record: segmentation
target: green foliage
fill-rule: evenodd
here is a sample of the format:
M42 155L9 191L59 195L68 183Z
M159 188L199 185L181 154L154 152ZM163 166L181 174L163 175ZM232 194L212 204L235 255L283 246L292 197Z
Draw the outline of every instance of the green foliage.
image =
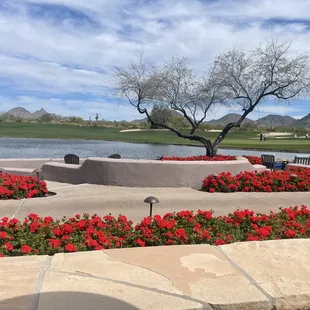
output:
M72 116L74 117L67 117L66 120L67 122L71 123L82 124L86 122L82 119L84 118L78 117Z
M152 110L150 115L152 120L156 123L165 125L169 125L173 117L173 113L172 110L161 105L155 105ZM154 125L150 127L153 129L155 129L159 127Z
M47 113L45 114L44 114L40 117L40 121L46 123L48 123L53 121L53 116L51 114Z

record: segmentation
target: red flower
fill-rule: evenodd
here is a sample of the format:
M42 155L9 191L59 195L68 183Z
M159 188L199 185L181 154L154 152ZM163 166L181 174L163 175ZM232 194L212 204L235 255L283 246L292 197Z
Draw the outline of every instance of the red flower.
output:
M196 223L193 229L195 229L193 230L197 233L200 231L201 225L200 223Z
M28 217L30 220L34 221L39 219L39 216L37 214L33 213L31 214L29 214Z
M54 249L56 249L61 245L61 241L58 239L50 239L48 244Z
M44 223L49 223L53 222L53 218L50 216L48 216L44 218Z
M90 238L86 240L86 244L88 247L92 247L94 248L98 247L98 243L97 241ZM101 243L104 243L105 239L104 241Z
M52 230L53 234L56 236L61 236L62 234L61 230L58 228L56 228Z
M8 174L0 174L0 199L19 199L23 198L42 197L48 192L46 184L44 181L39 182L38 179L31 176L20 176Z
M153 245L194 244L208 243L214 245L219 245L241 241L274 240L282 238L301 238L308 237L310 233L310 211L306 206L296 207L282 209L278 212L271 212L267 214L258 214L248 209L238 210L227 216L212 217L213 212L200 210L196 213L189 210L184 210L177 213L170 213L162 217L156 214L153 218L147 217L134 227L132 222L122 215L117 218L101 218L97 215L89 216L83 216L80 220L75 217L67 218L57 221L49 217L42 218L36 215L30 215L25 221L21 222L16 219L11 220L4 218L0 223L0 253L11 256L18 254L51 254L61 252L74 252L78 250L100 250L106 248L112 248ZM40 241L40 248L37 247ZM249 175L247 181L251 179Z
M34 222L29 225L31 233L32 232L36 232L39 228L40 226L38 222Z
M199 209L198 212L199 215L203 215L206 219L211 219L212 217L212 213L214 212L207 211L203 211Z
M65 250L69 252L76 252L77 250L76 246L71 243L70 243L65 246Z
M171 157L164 156L160 159L166 161L168 160L173 161L225 161L236 160L236 156L224 155L218 155L214 157L212 157L199 155L197 156L179 157L175 156Z
M175 231L175 236L180 239L183 240L184 240L188 237L187 236L186 232L184 228L180 228Z
M205 239L210 240L211 239L211 235L205 230L202 230L201 233L200 237L201 239Z
M296 232L293 230L288 229L287 231L286 229L285 235L286 237L291 238L295 238L296 236Z
M219 239L215 241L215 245L217 245L217 246L226 244L227 243L223 240Z
M9 251L13 251L14 248L12 244L8 242L4 244L4 247Z
M256 172L258 171L251 172L245 171L233 176L230 172L223 172L217 175L210 175L202 181L202 190L213 193L214 192L233 192L237 191L242 192L269 192L292 191L310 191L310 169L297 169L290 171L268 171ZM292 178L292 172L294 172L297 177Z
M146 243L139 238L135 240L135 243L141 247L144 247Z
M10 226L14 226L15 225L19 222L18 219L14 218L9 221Z
M272 230L272 227L270 226L266 226L256 229L257 234L263 237L267 237L271 234Z
M0 239L5 239L9 236L8 235L6 232L2 231L0 231Z
M33 249L29 246L25 244L21 246L21 250L23 254L27 254L31 252L32 250Z
M145 217L142 221L143 225L146 226L150 225L151 223L151 217Z
M247 158L252 165L261 165L263 164L262 161L261 157L255 156L243 155L243 157Z
M247 234L247 238L246 241L258 241L259 239L259 237L257 236L255 236L251 234Z

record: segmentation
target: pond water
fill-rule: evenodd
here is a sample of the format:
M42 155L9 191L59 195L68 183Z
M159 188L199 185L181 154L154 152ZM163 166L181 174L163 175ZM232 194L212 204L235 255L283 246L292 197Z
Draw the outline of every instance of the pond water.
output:
M122 158L139 159L155 159L163 155L168 156L180 156L205 155L204 148L200 147L181 146L173 145L163 145L141 144L109 141L89 140L72 140L50 139L15 138L0 138L0 158L60 158L69 153L77 154L80 158L95 157L107 157L113 153L117 153L121 154ZM254 155L259 156L263 153L272 153L279 157L292 160L296 153L275 152L223 149L219 149L219 154L226 155ZM306 154L299 154L301 156Z

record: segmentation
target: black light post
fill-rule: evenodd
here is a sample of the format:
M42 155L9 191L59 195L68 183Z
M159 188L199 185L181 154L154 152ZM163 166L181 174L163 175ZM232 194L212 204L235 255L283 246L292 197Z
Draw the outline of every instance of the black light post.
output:
M145 198L144 202L147 203L151 204L150 205L150 217L152 217L152 210L153 204L158 203L159 203L159 201L156 197L150 196L146 198Z

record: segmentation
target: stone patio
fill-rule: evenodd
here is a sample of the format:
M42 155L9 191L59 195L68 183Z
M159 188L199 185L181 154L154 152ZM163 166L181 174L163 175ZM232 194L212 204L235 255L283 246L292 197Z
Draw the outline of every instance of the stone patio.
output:
M68 309L81 310L160 309L179 310L183 309L260 310L284 310L310 309L310 240L299 239L289 240L239 243L217 247L206 245L175 246L123 249L67 254L58 254L53 257L45 256L33 256L1 258L0 273L1 277L0 288L0 309L7 310L27 309L50 310Z
M83 213L96 214L103 216L110 213L115 216L122 214L135 222L141 221L144 217L149 215L149 205L143 202L147 196L154 196L158 198L160 202L153 207L153 214L158 214L163 215L168 212L186 210L192 210L196 211L199 209L208 210L213 209L216 215L225 215L238 209L248 208L257 212L261 212L278 211L280 207L290 207L298 205L306 204L310 202L310 192L290 193L291 192L271 193L212 193L202 192L188 188L133 188L113 186L95 185L86 184L76 185L61 183L47 182L49 190L57 193L57 196L30 199L1 201L0 206L0 217L6 216L11 217L15 217L22 220L30 213L36 213L42 216L51 216L57 218L61 218L66 215L70 217L78 213Z
M175 246L122 249L66 254L58 254L53 257L45 256L32 256L0 258L0 310L78 310L163 309L172 310L176 309L257 310L310 310L310 239L296 239L273 241L236 243L217 247L206 245ZM151 195L159 199L160 203L154 206L154 214L164 214L168 212L184 210L213 209L216 215L224 215L239 209L249 208L257 212L277 211L281 207L288 207L310 203L310 193L217 193L211 194L187 188L131 188L84 184L78 185L51 182L47 182L49 190L57 192L55 197L0 201L0 217L7 216L22 219L33 211L41 216L49 215L59 218L85 212L102 216L110 213L114 215L123 214L136 223L149 214L149 206L143 202L144 198Z

